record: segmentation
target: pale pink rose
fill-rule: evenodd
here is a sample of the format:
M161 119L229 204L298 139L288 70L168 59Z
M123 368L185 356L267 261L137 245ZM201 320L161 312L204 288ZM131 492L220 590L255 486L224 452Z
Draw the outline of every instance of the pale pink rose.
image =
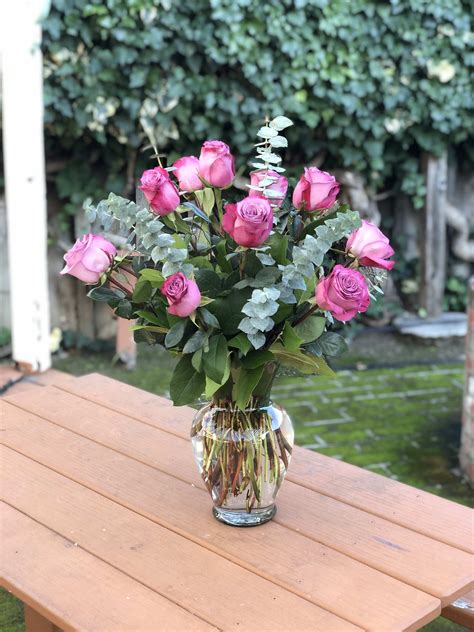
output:
M236 204L225 204L225 211L222 221L222 227L234 240L237 244L247 247L257 247L264 243L268 237L273 227L273 213L269 202L266 198L252 197L249 196Z
M260 186L259 182L268 176L275 178L273 183L264 188L280 193L279 197L268 197L270 203L280 206L285 198L288 187L288 181L286 177L272 170L264 170L260 170L251 172L250 177L252 187L253 186ZM254 189L250 189L249 197L264 197L262 192Z
M370 303L370 299L367 284L363 275L355 269L347 268L341 265L336 265L328 277L324 277L320 280L316 288L316 302L321 309L329 311L333 316L337 320L345 322L353 318L357 313L366 311Z
M362 219L362 226L354 231L348 238L346 246L346 251L358 259L360 265L374 267L391 270L396 262L386 260L394 254L394 250L390 245L389 240L376 225Z
M86 234L82 238L77 240L71 249L63 256L66 263L65 267L61 270L61 274L69 274L88 284L93 284L98 283L102 274L109 269L117 252L115 246L110 242L100 235L90 234Z
M142 174L139 187L143 192L150 206L152 212L159 215L165 215L174 211L180 203L179 193L175 185L170 179L168 172L160 166L147 170Z
M219 188L224 188L228 186L233 182L235 175L234 157L230 152L228 145L221 141L217 140L210 140L204 142L201 149L199 160L199 173L202 178L214 187Z
M161 292L166 298L168 302L168 313L181 317L187 317L197 308L201 300L201 294L198 286L194 280L188 279L182 272L177 272L167 278L161 287Z
M293 195L293 204L297 209L307 211L325 210L331 207L335 202L340 189L340 185L332 175L315 167L305 167L304 172L294 190Z
M174 174L178 180L180 189L183 191L193 191L202 189L204 186L198 175L199 171L199 161L197 157L193 156L184 156L175 162L173 166L175 167Z

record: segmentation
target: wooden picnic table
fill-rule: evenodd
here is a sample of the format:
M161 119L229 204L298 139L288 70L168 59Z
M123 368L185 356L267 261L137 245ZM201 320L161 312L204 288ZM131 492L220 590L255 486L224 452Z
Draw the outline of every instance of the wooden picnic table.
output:
M260 527L239 530L219 523L211 515L211 501L194 465L188 433L194 412L190 407L174 408L168 400L97 374L74 378L54 371L1 400L1 569L3 585L26 603L27 630L50 632L58 628L105 632L140 631L300 631L415 630L437 617L443 609L474 587L472 513L468 508L337 460L300 448L295 448L288 476L279 495L276 519Z

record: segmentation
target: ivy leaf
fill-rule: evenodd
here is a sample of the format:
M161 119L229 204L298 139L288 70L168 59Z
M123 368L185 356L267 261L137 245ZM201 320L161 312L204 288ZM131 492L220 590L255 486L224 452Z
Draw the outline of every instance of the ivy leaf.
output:
M316 316L309 316L299 324L294 327L295 333L301 338L304 343L308 343L313 341L319 338L323 332L326 323L325 318Z
M177 345L182 339L184 334L186 323L186 319L181 319L174 324L168 332L165 339L165 344L166 348L171 348Z
M209 338L209 349L203 353L203 369L207 376L216 383L222 384L223 378L229 368L230 371L230 361L228 351L226 338L221 334Z
M180 360L176 366L170 384L170 394L175 406L179 406L193 403L201 395L205 388L205 375L196 371L189 355L184 355Z

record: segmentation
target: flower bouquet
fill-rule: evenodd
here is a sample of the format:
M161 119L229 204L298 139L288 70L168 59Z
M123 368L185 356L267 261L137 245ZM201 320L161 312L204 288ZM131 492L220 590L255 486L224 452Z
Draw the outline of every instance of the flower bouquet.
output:
M387 239L374 224L361 220L357 212L338 202L339 186L334 176L315 167L306 167L292 194L292 204L286 199L288 184L277 150L288 146L283 131L293 122L280 115L260 127L247 193L231 188L235 178L234 159L227 144L217 140L205 141L199 157L185 156L167 168L161 164L145 171L140 180L141 201L134 202L112 193L94 207L89 200L84 204L88 218L108 232L119 229L127 234L127 247L119 253L111 242L95 233L83 236L66 255L63 271L93 286L88 295L91 299L108 303L119 317L132 319L135 341L162 345L179 358L170 383L170 395L175 405L195 403L203 394L208 402L196 415L191 432L195 456L204 481L213 499L216 518L234 525L261 524L275 513L275 498L290 462L294 435L290 417L270 400L271 387L277 373L296 375L328 375L332 373L324 357L341 353L345 347L344 337L330 330L334 320L345 322L367 309L372 295L380 289L384 272L395 264L387 259L394 253Z

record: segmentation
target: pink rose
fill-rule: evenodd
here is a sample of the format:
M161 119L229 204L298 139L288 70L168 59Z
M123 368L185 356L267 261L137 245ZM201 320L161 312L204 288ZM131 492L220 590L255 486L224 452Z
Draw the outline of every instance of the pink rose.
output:
M293 195L293 203L296 209L307 211L324 210L330 208L335 202L340 189L340 185L332 175L315 167L305 167L304 172L294 190Z
M360 265L376 267L391 270L396 263L393 261L385 261L395 253L390 245L389 240L380 230L377 226L365 220L362 220L362 226L354 231L348 238L346 246L346 251L355 256L358 260Z
M110 242L100 235L86 234L82 238L77 240L71 249L63 256L66 263L65 267L61 270L61 274L69 274L88 284L93 284L98 283L102 274L110 267L117 252L115 246Z
M175 167L174 174L177 178L179 182L179 186L182 191L193 191L205 188L198 175L199 171L199 161L197 157L193 156L184 156L175 162L173 166Z
M166 298L168 302L168 313L181 317L187 317L197 308L201 300L201 294L198 286L194 280L190 280L182 272L177 272L167 278L161 287L161 292Z
M234 240L237 244L247 247L257 247L264 243L268 237L273 227L273 213L269 202L266 198L252 197L249 196L236 204L225 204L225 213L222 219L222 227Z
M170 179L168 172L160 166L147 170L142 174L139 187L143 192L148 202L153 213L160 215L165 215L174 211L180 203L179 193L176 187Z
M345 322L351 319L359 312L365 312L369 306L370 300L368 289L364 276L357 270L345 267L341 265L336 265L328 277L323 277L319 282L316 288L316 302L321 309L329 311L333 316L337 320Z
M261 180L268 176L275 178L274 182L266 187L267 190L271 190L279 193L279 197L269 197L269 201L277 206L280 206L285 198L288 187L288 182L287 178L272 170L259 170L251 172L250 177L252 186L260 186L259 184ZM250 189L249 197L264 197L261 191Z
M227 144L218 140L210 140L203 143L199 159L199 172L201 177L214 187L219 188L225 188L233 182L235 175L234 159Z

